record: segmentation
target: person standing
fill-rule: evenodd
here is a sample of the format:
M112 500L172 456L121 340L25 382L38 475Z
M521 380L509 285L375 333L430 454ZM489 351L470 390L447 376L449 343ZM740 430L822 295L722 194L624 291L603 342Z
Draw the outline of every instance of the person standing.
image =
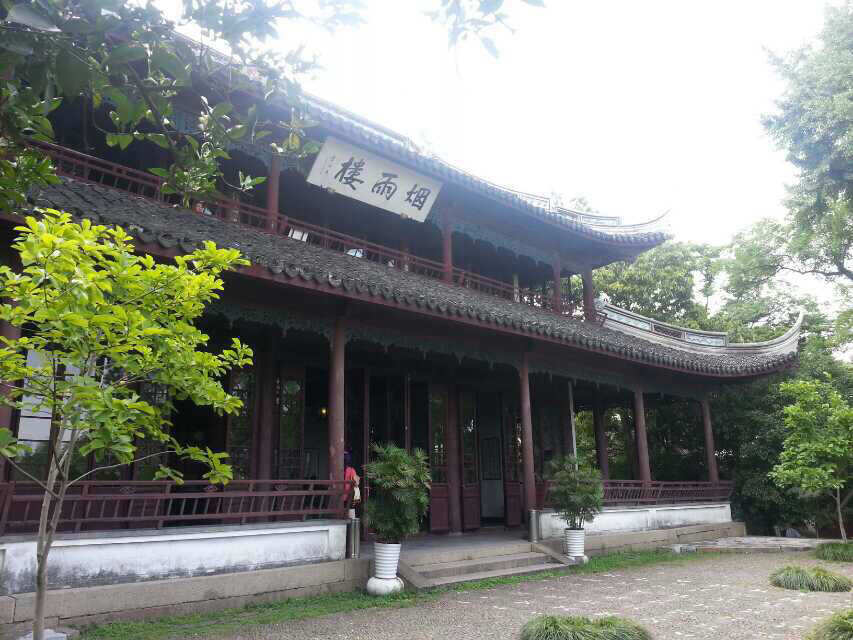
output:
M352 464L352 457L350 451L345 451L344 455L345 475L345 481L352 484L351 505L349 517L354 518L356 514L355 508L361 502L360 489L360 478Z

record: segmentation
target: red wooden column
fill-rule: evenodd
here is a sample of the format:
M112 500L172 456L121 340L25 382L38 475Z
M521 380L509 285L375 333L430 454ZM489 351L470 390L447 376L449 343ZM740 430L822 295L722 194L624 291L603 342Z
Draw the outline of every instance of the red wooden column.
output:
M269 173L267 179L267 199L266 203L267 217L267 228L271 231L276 231L277 220L279 209L279 189L281 166L281 156L272 153L270 161Z
M443 277L444 281L450 283L453 279L452 233L452 225L451 221L452 217L451 208L446 208L443 214L442 235L443 246L442 250L443 254Z
M593 411L593 419L595 434L595 440L598 466L603 480L609 480L609 459L608 448L605 429L605 413L598 392L594 392Z
M643 392L639 388L634 390L634 396L636 443L639 472L639 480L646 482L651 482L651 475L649 459Z
M257 465L254 473L258 479L269 479L273 477L273 453L276 449L274 439L277 420L276 384L277 380L276 369L276 352L277 340L275 335L271 334L265 349L256 355L256 369L257 373L256 384L258 395L258 428L256 432L258 437L258 442L255 447L257 458Z
M555 313L562 314L562 308L561 265L559 254L552 263L554 283L553 292L552 309Z
M454 384L449 384L448 389L448 395L446 431L445 438L448 491L449 517L450 533L461 533L462 529L461 480L460 440L459 426L458 391Z
M708 472L708 480L715 483L719 482L719 476L715 452L715 445L711 419L709 397L705 394L700 401L702 412L706 453L706 457Z
M363 458L364 464L369 463L370 459L370 382L371 376L370 369L365 368L363 378L363 395L364 399L363 410ZM366 507L369 496L369 479L363 468L357 470L361 478L362 517L366 520ZM365 536L367 532L367 523L362 528L362 536Z
M536 492L534 468L534 460L532 426L531 404L529 380L529 367L528 354L524 352L519 372L520 376L520 406L522 426L522 445L524 490L525 508L528 510L536 508Z
M344 421L345 399L345 322L343 316L338 316L335 321L334 327L331 338L330 351L329 385L328 404L329 462L329 479L335 481L344 481L344 442L345 434Z
M567 431L566 435L567 453L577 457L577 443L576 420L573 385L574 381L569 379L567 383L567 394L565 400L565 404L564 411L566 415Z
M593 283L592 269L586 270L582 273L583 291L583 298L584 318L588 321L594 321L596 316L594 303L595 295Z
M13 434L17 435L16 429L16 425L12 424L14 412L11 407L4 405L0 405L0 428L8 428ZM0 323L0 335L11 340L16 340L21 337L21 329L2 320ZM5 458L0 457L0 481L7 480L7 468L11 465L7 465ZM5 387L0 392L5 393Z

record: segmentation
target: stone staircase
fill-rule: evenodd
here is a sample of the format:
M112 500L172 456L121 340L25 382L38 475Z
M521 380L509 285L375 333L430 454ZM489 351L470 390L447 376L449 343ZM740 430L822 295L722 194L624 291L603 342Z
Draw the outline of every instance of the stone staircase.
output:
M562 568L570 561L552 552L547 548L524 541L508 541L506 542L425 550L403 551L398 574L413 588L424 589L477 580L516 575L530 574Z

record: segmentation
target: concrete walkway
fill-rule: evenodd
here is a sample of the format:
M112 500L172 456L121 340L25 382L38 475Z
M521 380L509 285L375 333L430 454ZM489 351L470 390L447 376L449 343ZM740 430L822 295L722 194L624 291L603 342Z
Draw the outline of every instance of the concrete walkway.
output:
M576 575L480 591L449 593L437 601L411 608L366 610L253 629L228 637L232 640L345 640L444 640L517 639L522 625L537 613L626 616L646 626L658 640L801 640L809 628L832 613L853 606L853 594L798 593L769 586L767 578L772 571L787 564L822 565L853 578L853 565L840 563L819 563L809 553L762 553L753 555L728 554L701 557L682 563L592 575Z

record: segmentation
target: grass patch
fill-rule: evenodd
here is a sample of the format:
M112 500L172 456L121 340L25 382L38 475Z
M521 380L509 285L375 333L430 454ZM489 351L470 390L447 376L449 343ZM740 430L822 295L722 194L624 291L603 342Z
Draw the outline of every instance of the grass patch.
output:
M811 569L795 566L786 566L774 572L770 577L771 584L778 587L795 590L806 591L837 592L843 592L850 591L853 584L850 579L818 567Z
M853 562L853 542L835 542L819 544L815 552L816 557L820 559L830 561Z
M816 627L807 638L807 640L853 640L853 608L834 615Z
M591 557L589 563L526 576L509 576L457 584L421 592L406 592L392 596L378 598L359 592L303 597L215 612L166 617L152 620L128 622L117 622L85 628L79 640L164 640L243 633L251 627L372 608L402 608L433 601L445 593L486 589L577 574L604 573L665 563L681 563L700 557L713 557L713 553L682 555L664 551L639 551L618 553Z
M584 617L548 616L539 616L534 618L523 627L520 640L652 640L652 636L643 628L631 621L615 617L607 617L596 619L592 619Z
M427 601L431 595L408 592L377 598L361 592L346 593L294 598L271 603L251 605L241 608L214 612L165 617L152 620L110 623L86 628L81 633L80 640L163 640L175 638L191 638L203 636L223 635L243 631L248 627L264 625L372 608L403 608Z

